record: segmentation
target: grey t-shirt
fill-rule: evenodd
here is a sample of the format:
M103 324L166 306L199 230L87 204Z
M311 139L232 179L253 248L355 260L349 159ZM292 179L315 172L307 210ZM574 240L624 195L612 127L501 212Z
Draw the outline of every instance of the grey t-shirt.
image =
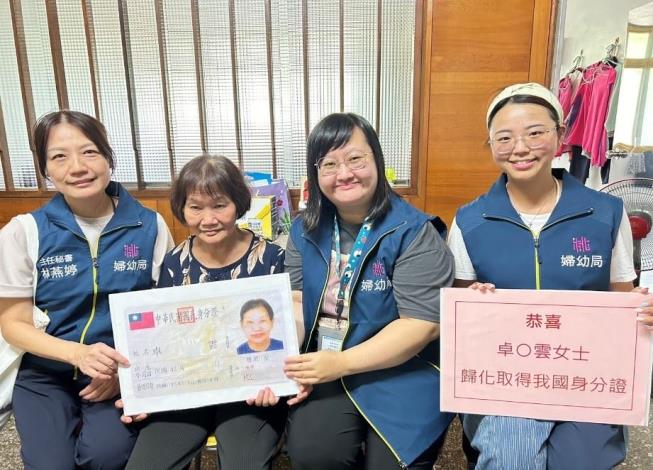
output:
M392 278L392 286L399 313L403 317L413 318L436 322L440 321L440 288L451 286L454 278L454 265L453 256L433 225L427 222L407 249L397 258ZM292 290L302 290L303 284L301 254L294 245L290 237L286 247L285 271L289 273ZM341 253L348 254L360 229L360 225L349 225L339 220L340 232Z

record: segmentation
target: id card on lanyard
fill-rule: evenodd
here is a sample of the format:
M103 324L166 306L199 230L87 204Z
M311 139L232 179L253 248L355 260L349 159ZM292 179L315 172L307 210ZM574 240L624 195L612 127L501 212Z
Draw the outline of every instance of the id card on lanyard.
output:
M339 280L335 306L336 314L336 319L325 317L321 319L318 331L318 350L327 350L338 351L342 350L342 345L348 326L344 327L340 322L349 323L341 318L345 307L349 307L347 296L350 291L354 273L362 258L363 250L367 241L368 235L372 226L372 222L366 219L360 229L350 252L346 265L341 269L342 260L339 225L335 216L332 248L334 252L334 260L335 275Z

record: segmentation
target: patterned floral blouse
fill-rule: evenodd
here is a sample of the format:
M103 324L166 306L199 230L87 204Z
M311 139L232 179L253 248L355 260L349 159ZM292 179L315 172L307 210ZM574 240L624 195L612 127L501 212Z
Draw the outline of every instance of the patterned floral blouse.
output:
M166 255L162 265L157 287L167 287L242 278L279 273L283 272L284 265L285 251L279 246L253 233L253 238L247 251L241 259L227 266L219 268L208 268L192 257L192 249L194 236L189 237L177 246Z

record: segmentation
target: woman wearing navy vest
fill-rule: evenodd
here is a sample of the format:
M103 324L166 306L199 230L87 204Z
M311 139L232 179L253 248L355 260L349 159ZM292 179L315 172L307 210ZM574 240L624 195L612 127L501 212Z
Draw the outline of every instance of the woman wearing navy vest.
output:
M21 454L26 469L124 468L136 438L136 430L120 422L120 411L113 406L119 392L117 368L129 362L114 349L108 302L108 294L151 288L166 252L173 244L168 228L160 215L142 206L120 184L110 181L115 156L108 142L104 126L93 117L75 111L59 111L43 116L34 127L34 142L41 174L50 181L58 192L46 205L30 214L14 218L0 233L0 327L6 342L25 351L14 388L13 403L17 429L21 440ZM46 313L49 321L45 331L35 328L32 317L34 305ZM28 233L36 234L31 240Z
M493 160L503 173L487 193L457 211L448 242L456 260L456 287L470 286L485 291L496 288L631 291L636 274L633 267L631 230L621 200L585 187L563 170L552 170L552 163L564 132L562 108L556 97L547 89L535 82L507 87L492 102L486 115ZM465 431L474 448L480 452L477 464L478 469L610 469L624 459L626 451L623 426L573 422L556 422L512 417L467 415L464 420ZM565 255L576 250L600 262L579 266L566 261Z
M309 190L307 209L293 224L286 252L286 266L296 301L302 303L304 331L303 354L286 359L286 375L302 384L315 385L312 394L289 413L287 448L294 469L432 469L452 416L439 411L439 373L438 369L439 289L453 283L453 259L437 230L445 231L442 222L415 209L394 193L386 180L383 156L377 134L366 120L354 114L333 114L326 117L312 130L307 142L307 167Z

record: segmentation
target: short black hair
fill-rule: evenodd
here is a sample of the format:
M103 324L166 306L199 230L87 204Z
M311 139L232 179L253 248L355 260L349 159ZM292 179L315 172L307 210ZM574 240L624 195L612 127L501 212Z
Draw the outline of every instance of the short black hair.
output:
M385 176L385 166L383 154L377 133L366 119L354 113L334 113L323 118L312 130L307 141L307 157L306 157L308 188L309 193L307 207L302 216L305 230L309 232L317 228L324 211L332 213L336 210L333 205L321 192L318 181L318 170L315 164L330 151L341 148L349 142L356 128L362 131L372 151L378 175L378 181L367 216L373 219L381 218L390 209L390 198L394 193Z
M263 307L267 312L270 320L274 320L274 313L272 308L269 303L265 300L261 298L255 298L257 299L252 299L244 303L241 308L240 313L240 321L242 322L244 318L245 313L251 310L259 307Z
M46 114L39 118L35 124L33 130L33 136L35 148L40 174L47 179L46 163L47 165L47 146L50 133L55 126L62 123L70 124L80 130L97 148L99 152L107 161L111 170L115 169L115 158L113 150L109 144L105 126L96 118L81 112L68 110L61 110Z
M512 103L519 104L534 104L542 106L546 108L551 118L556 124L557 129L563 123L561 123L556 110L548 101L540 97L526 94L518 94L516 95L510 96L498 102L491 111L489 115L487 126L489 128L495 116L498 112L500 110L508 104Z
M186 163L173 183L170 194L170 202L173 214L181 223L186 224L184 209L188 196L196 191L210 196L214 199L222 195L228 197L236 206L237 218L241 218L251 207L251 194L248 186L239 168L227 157L204 154L192 159Z

